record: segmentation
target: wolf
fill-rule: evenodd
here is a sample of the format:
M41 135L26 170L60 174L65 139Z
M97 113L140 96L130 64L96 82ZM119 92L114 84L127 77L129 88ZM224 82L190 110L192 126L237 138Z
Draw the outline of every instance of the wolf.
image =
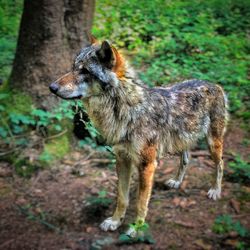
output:
M228 118L226 96L222 88L218 85L195 79L185 81L169 87L148 87L142 84L132 69L119 51L107 41L100 43L93 39L91 44L80 50L73 63L72 70L49 85L51 92L64 99L72 99L81 98L90 119L106 140L108 144L112 146L116 156L116 170L118 178L117 193L117 203L113 215L102 222L100 228L105 231L114 231L122 224L129 202L129 191L131 175L134 168L138 170L139 176L138 193L136 203L136 214L135 223L144 223L147 213L149 200L151 195L154 174L157 167L157 160L166 153L180 153L180 165L175 176L165 182L171 188L178 188L181 184L185 174L189 158L189 149L202 137L206 137L211 156L216 168L215 178L208 193L208 198L215 200L221 197L221 185L223 173L223 139ZM136 233L129 228L127 234L132 236Z

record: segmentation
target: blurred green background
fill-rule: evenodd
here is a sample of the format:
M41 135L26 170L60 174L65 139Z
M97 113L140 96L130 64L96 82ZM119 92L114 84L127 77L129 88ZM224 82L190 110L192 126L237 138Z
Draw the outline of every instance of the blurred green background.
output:
M92 33L99 39L108 39L113 42L120 48L128 50L132 62L140 71L140 76L143 81L150 86L159 85L166 85L183 79L198 78L221 84L229 95L231 112L238 116L248 119L250 115L249 109L250 105L250 85L249 81L250 45L249 41L250 15L250 0L237 1L233 0L212 0L208 1L182 0L171 1L161 0L152 1L148 0L137 1L133 0L127 1L123 0L119 1L99 0L96 4L95 19ZM9 1L0 0L0 78L6 80L10 72L14 54L18 32L19 23L22 11L22 0Z

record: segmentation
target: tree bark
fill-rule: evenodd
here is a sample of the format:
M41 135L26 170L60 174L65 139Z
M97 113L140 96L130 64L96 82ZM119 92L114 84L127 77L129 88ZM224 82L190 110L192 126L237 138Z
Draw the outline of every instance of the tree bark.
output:
M10 85L15 89L19 89L30 94L40 106L48 106L48 101L52 99L48 89L48 85L54 80L65 73L70 70L73 58L80 49L88 43L88 37L87 33L91 30L95 4L95 0L24 0L24 8L21 21L19 34L16 53L11 75L9 81Z

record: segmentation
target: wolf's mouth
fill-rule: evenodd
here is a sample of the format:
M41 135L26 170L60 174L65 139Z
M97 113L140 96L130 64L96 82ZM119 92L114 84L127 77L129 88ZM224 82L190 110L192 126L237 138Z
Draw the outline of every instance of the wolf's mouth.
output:
M57 96L65 100L72 100L81 99L82 97L82 95L77 96L73 97L64 97L56 94L56 96Z
M68 100L81 99L82 97L82 95L79 95L71 97L64 96L58 93L59 88L58 84L54 83L52 83L49 87L50 91L55 95L63 99Z

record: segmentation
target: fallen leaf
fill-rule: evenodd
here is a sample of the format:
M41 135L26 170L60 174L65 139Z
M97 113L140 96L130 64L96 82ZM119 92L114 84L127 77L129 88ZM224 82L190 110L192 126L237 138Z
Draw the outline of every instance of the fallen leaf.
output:
M93 233L95 230L96 229L92 227L88 227L84 230L88 233Z
M230 202L230 204L237 214L240 212L240 202L234 199L231 199Z
M167 167L166 170L165 170L161 172L165 175L169 174L173 172L175 168L173 167Z
M207 243L205 243L203 239L199 239L194 242L194 243L201 248L205 250L208 250L212 249L212 246Z
M206 166L213 168L214 168L214 163L210 160L208 160L204 159L203 162Z
M200 191L201 196L207 196L207 192L203 190Z
M67 165L75 165L75 162L67 159L66 159L62 161L64 162L63 163Z
M184 180L181 185L180 188L183 192L186 188L188 184L188 181L186 180Z
M196 201L194 200L189 200L187 203L188 208L189 207L193 205L196 205Z
M181 208L186 208L188 203L187 200L188 199L183 199L179 202L181 203L179 204Z
M27 200L23 198L21 198L21 197L17 199L15 203L20 206L23 206L27 204Z
M227 239L224 243L225 245L233 247L235 250L239 242L237 239Z
M101 173L103 178L106 179L107 179L107 175L103 170Z
M182 200L178 197L175 197L172 201L172 202L174 205L175 206L179 206L181 201Z

